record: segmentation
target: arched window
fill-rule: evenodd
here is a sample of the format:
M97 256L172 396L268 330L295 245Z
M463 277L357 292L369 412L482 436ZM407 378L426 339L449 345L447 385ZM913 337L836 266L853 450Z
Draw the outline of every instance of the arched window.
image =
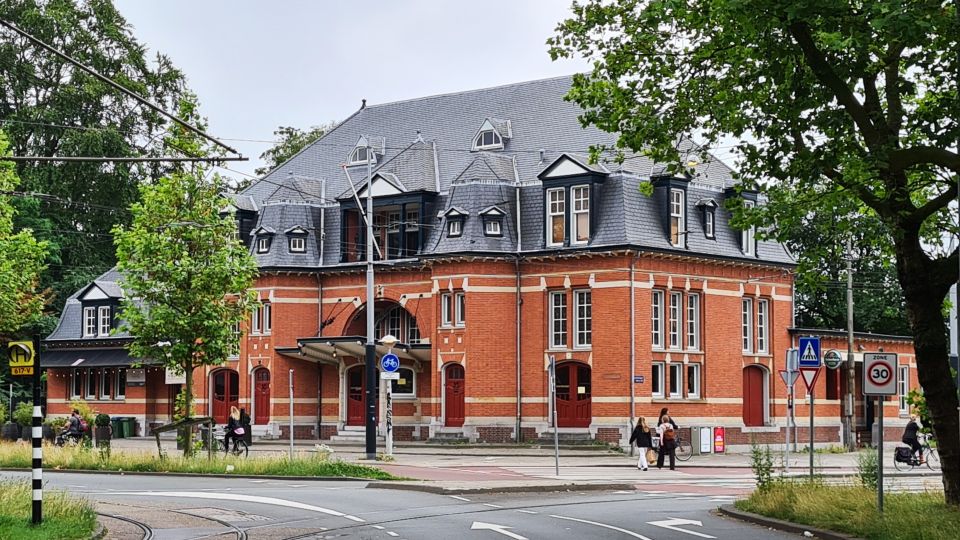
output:
M499 133L492 129L487 129L479 132L476 137L474 143L474 150L495 149L499 149L503 148L502 138Z

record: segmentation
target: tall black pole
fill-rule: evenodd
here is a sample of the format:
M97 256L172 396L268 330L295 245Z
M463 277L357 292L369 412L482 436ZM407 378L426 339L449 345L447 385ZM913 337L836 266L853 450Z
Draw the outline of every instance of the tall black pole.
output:
M377 422L376 413L376 354L374 336L374 312L375 308L374 293L373 238L373 219L371 147L368 142L366 146L367 154L366 233L366 257L367 261L366 274L366 326L365 365L366 429L365 436L366 456L368 460L376 460L376 426Z
M33 408L32 433L32 524L39 525L42 521L42 421L41 398L40 335L36 335L33 340L34 355L33 370Z

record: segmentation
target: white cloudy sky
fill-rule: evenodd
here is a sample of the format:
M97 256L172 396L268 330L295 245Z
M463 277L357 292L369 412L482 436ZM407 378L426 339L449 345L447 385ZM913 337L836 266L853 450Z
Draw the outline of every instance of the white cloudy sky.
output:
M488 0L481 2L430 0L370 0L355 2L291 0L115 0L119 10L133 26L135 36L152 50L167 54L187 75L190 87L198 94L212 134L225 139L271 140L273 130L279 125L306 127L344 118L359 108L363 97L371 104L586 71L585 61L550 61L545 42L559 21L568 16L570 0ZM270 143L228 140L251 159L230 166L250 174L260 163L258 157Z

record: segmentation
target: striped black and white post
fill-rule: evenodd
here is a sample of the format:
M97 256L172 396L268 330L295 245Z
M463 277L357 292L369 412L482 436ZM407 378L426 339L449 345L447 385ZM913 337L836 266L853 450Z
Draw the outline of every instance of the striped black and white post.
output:
M37 335L34 340L33 405L32 440L32 524L39 525L42 521L42 430L41 389L40 348L40 339Z

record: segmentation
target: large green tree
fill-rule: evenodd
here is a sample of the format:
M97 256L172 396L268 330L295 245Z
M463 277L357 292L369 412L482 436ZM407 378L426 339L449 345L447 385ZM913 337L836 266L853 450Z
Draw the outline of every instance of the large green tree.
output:
M193 371L200 366L223 364L238 344L239 336L232 331L249 313L253 299L250 289L257 274L256 263L236 234L235 217L223 210L230 205L223 195L227 188L226 182L217 174L210 175L202 165L183 166L156 182L140 187L140 201L131 206L132 224L115 228L118 264L125 294L122 316L124 327L135 337L130 349L134 356L159 360L166 366L186 375L184 411L193 411ZM167 145L190 155L203 155L205 150L179 126L174 126ZM193 102L185 101L181 109L182 117L195 119ZM192 445L184 445L188 455Z
M0 26L0 125L8 132L13 155L130 157L158 155L161 148L160 138L168 122L164 118L6 28ZM167 164L73 163L17 163L22 192L48 194L54 197L15 197L13 201L19 210L16 227L32 227L38 236L50 242L50 262L42 277L42 285L54 290L53 306L57 311L69 294L114 264L115 258L110 231L116 223L129 223L130 216L126 209L138 197L138 184L145 179L157 178L168 170ZM151 59L111 0L6 0L0 3L0 17L132 90L169 109L174 109L185 90L185 76L162 54Z
M942 310L947 292L958 277L958 252L941 249L943 235L957 235L956 217L948 205L957 198L960 157L956 150L960 134L960 15L954 2L879 0L867 2L832 0L590 0L573 4L573 17L560 23L549 43L553 57L581 55L593 60L593 70L575 77L569 98L584 107L583 122L620 135L617 144L684 171L682 140L697 136L713 147L727 135L740 138L740 185L766 192L772 205L759 211L769 224L798 220L807 212L831 214L830 202L839 198L860 203L878 217L889 237L913 337L920 382L925 392L943 460L943 480L947 502L960 505L960 430L957 389L950 372ZM853 226L855 220L834 214L839 226Z
M286 161L305 147L318 139L335 127L335 122L317 126L313 126L305 130L288 126L281 126L272 133L278 140L272 147L261 154L260 159L264 160L265 165L254 170L257 176L262 176Z

